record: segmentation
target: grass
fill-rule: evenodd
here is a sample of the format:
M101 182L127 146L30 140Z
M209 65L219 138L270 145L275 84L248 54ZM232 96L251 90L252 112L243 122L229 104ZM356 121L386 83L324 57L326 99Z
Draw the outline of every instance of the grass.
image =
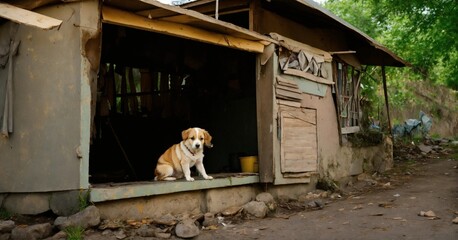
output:
M67 235L67 240L81 240L83 239L84 229L83 227L79 226L72 226L64 229Z
M451 159L456 160L454 161L458 161L458 145L452 145L451 143L450 148L452 149L451 156L450 154Z
M81 190L79 196L79 210L81 211L83 210L90 205L89 202L89 194L90 194L89 190Z
M12 218L13 216L14 215L3 208L0 208L0 220L8 220Z

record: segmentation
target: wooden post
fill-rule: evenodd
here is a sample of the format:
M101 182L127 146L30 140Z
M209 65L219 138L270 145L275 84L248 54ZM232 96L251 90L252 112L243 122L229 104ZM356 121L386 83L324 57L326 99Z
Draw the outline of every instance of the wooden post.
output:
M339 139L339 144L342 145L342 139L341 112L340 106L341 89L339 89L338 68L338 63L334 61L332 62L333 72L333 80L335 83L334 85L335 89L336 103L335 101L336 106L337 122L338 131Z
M385 70L385 66L383 66L381 67L382 73L382 78L384 93L386 109L387 113L388 127L389 134L390 136L392 135L391 126L390 113L389 108L388 95L387 90L386 77Z

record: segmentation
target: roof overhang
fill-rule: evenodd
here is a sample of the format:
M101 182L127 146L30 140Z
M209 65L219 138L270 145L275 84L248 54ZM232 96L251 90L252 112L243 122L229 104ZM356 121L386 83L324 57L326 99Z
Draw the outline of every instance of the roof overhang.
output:
M227 22L221 21L214 18L195 11L185 9L175 6L164 4L154 0L125 1L119 0L107 1L102 10L103 22L155 32L217 45L223 46L256 53L262 53L265 46L275 41L268 37ZM175 16L172 18L162 19L165 16Z
M268 37L250 30L211 17L216 6L216 0L202 0L179 6L173 6L161 3L155 0L104 0L103 21L107 23L122 25L171 35L258 53L262 51L263 47L276 41ZM352 50L356 58L364 65L393 66L402 67L410 64L360 30L338 17L311 0L259 0L265 8L305 25L312 23L316 28L337 30L343 33L349 45L349 49L322 49L329 52ZM219 2L219 8L225 12L249 11L250 0L225 0ZM44 5L67 1L63 0L43 0L39 1L25 0L3 0L18 7L30 10ZM120 18L114 12L128 16L127 20Z
M391 66L402 67L410 64L382 45L372 38L360 30L335 15L312 0L262 0L263 6L270 10L291 18L295 21L300 23L307 24L313 23L314 26L318 28L329 29L337 29L343 32L348 40L351 49L340 49L343 50L356 50L355 54L363 65ZM336 51L329 49L323 49L329 51Z

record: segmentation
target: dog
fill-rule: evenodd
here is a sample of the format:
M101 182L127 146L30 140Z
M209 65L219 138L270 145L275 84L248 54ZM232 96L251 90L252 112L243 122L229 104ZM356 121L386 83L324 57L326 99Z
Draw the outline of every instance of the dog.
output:
M213 179L213 177L207 175L206 171L203 164L203 160L204 156L203 152L205 146L209 148L213 147L212 142L211 144L212 136L204 129L195 127L182 131L182 141L169 147L159 158L155 170L155 176L154 180L164 180L171 181L185 177L187 181L194 181L194 178L192 178L190 168L195 165L197 169L205 180Z

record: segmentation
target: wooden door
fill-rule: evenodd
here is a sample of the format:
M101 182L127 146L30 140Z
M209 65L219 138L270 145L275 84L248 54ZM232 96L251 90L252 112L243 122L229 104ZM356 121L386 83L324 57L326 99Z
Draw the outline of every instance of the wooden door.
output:
M317 130L316 111L315 109L295 108L290 108L280 112L281 122L281 137L280 141L281 167L281 171L283 174L292 173L298 173L313 172L317 170L317 160L318 156L317 149Z

